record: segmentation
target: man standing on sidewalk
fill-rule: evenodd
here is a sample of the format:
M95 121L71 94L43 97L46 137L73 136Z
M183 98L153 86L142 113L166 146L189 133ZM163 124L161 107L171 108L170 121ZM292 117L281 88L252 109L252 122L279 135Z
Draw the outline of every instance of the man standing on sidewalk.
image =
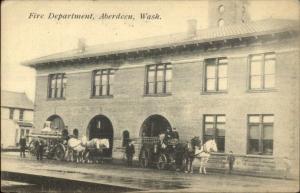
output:
M126 154L127 160L127 164L128 166L132 166L133 155L135 154L135 149L133 143L131 139L128 139L128 146L127 144L125 152Z
M19 142L20 148L20 157L23 158L21 157L25 158L25 154L26 144L26 139L24 135L22 135Z
M37 139L35 147L36 147L36 154L37 160L42 160L43 158L44 144L41 138L39 136L38 139Z
M235 156L234 156L232 151L230 151L228 156L227 157L227 161L229 165L229 172L228 172L230 175L233 169L233 167L235 160Z

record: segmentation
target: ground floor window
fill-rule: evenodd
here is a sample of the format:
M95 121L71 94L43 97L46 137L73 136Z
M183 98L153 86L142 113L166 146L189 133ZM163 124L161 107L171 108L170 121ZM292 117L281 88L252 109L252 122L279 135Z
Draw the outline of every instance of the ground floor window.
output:
M274 115L270 115L263 114L265 115L248 115L248 154L253 154L272 155L273 153L273 133Z
M204 142L205 142L210 139L213 138L215 139L217 144L218 152L224 152L225 148L225 130L226 116L224 115L204 115Z
M20 138L23 136L25 136L27 145L29 143L29 139L30 129L22 128L20 128L20 134L18 142L19 142Z

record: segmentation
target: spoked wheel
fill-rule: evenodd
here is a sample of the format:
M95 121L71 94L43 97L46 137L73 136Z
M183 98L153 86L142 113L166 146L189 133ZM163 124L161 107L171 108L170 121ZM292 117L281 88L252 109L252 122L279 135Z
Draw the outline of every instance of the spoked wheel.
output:
M148 152L144 149L142 149L141 152L139 160L140 166L143 168L147 168L149 165L149 157Z
M31 141L29 144L28 149L29 153L31 156L35 156L36 154L36 152L35 141Z
M61 145L57 145L55 149L55 156L56 160L62 161L63 159L64 161L65 153L65 147L64 149L63 145L59 144Z
M162 170L166 168L167 164L167 158L165 154L160 154L158 158L157 167L159 170Z

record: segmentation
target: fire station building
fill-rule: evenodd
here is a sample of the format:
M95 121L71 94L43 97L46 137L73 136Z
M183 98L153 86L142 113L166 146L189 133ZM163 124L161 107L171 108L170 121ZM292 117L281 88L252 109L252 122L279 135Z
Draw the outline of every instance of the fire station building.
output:
M298 41L299 29L298 22L292 20L270 19L251 21L248 15L246 1L221 1L210 2L209 28L196 30L196 20L190 20L187 32L156 37L89 47L81 43L78 49L43 57L30 61L25 64L36 69L36 94L34 123L36 128L42 128L45 120L52 121L54 126L58 128L79 129L81 135L86 135L90 138L97 137L108 137L112 146L110 156L117 158L121 156L119 149L122 145L122 133L127 130L132 138L138 138L142 136L156 136L168 127L177 128L181 140L188 140L197 135L203 140L212 137L216 139L220 156L231 151L236 155L236 168L242 171L278 171L284 168L283 158L287 156L296 167L299 163L299 53Z

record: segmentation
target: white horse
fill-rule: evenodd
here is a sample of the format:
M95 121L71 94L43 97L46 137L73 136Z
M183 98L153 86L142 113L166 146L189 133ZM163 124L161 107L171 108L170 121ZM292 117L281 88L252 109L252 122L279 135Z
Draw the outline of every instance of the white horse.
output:
M95 151L101 153L102 153L104 149L108 149L110 148L109 139L106 138L102 139L98 138L94 138L90 140L87 140L86 136L83 136L82 139L82 144L86 149L84 150L86 150L84 154L85 161L89 162L88 163L92 162L96 162L99 160L95 160L94 157L90 153Z
M200 163L199 173L201 174L202 173L206 174L206 165L209 159L211 152L217 152L217 147L216 143L214 139L210 139L212 140L208 140L204 145L202 145L200 149L198 148L196 148L195 153L195 157L199 159Z
M84 156L86 148L84 144L83 139L70 138L67 143L67 160L70 161L83 162L84 160Z
M89 154L89 150L93 149L98 151L102 153L103 149L110 148L109 141L109 139L104 139L94 138L88 141L86 136L83 136L81 139L71 138L68 141L68 147L67 160L79 162L85 162L90 160L88 160Z
M96 149L101 151L106 148L109 149L110 147L109 143L109 139L103 138L105 139L94 138L88 141L86 137L84 136L82 139L82 144L89 149L95 148Z

